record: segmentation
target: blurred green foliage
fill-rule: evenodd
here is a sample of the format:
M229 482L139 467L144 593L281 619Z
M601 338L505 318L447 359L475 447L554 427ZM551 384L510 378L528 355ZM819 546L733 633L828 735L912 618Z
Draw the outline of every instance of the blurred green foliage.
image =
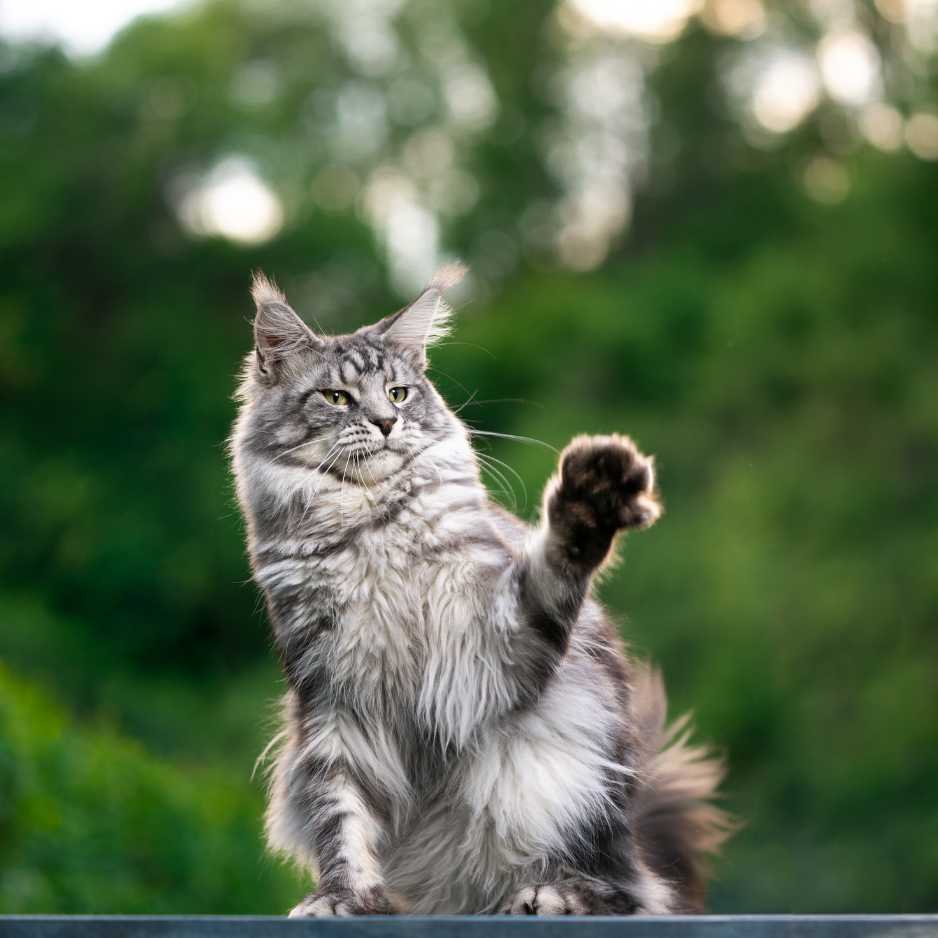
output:
M693 20L678 40L654 49L600 35L599 52L640 60L651 108L645 181L635 181L631 228L594 272L566 270L538 232L560 224L564 183L540 141L565 118L550 82L586 53L559 38L554 4L402 4L393 24L410 71L376 76L342 50L332 22L314 6L222 2L132 26L99 58L75 62L50 46L0 46L0 390L6 403L0 423L0 657L0 912L282 912L300 892L293 876L262 856L260 783L250 781L253 762L270 733L279 680L246 563L224 455L234 377L249 341L248 271L259 266L278 278L298 307L330 329L347 330L392 311L402 292L388 286L385 246L367 214L335 201L336 166L360 184L396 160L421 128L446 126L477 196L460 211L439 209L443 245L474 263L476 300L465 304L454 341L437 350L432 367L440 385L471 425L562 444L575 432L626 430L656 456L669 515L652 531L631 540L603 591L634 647L663 664L676 710L694 707L702 735L724 746L731 766L726 802L748 823L718 866L714 911L926 911L938 896L937 701L938 494L937 164L868 147L850 127L851 112L826 99L789 135L757 141L721 87L727 58L749 40L715 35ZM282 196L286 216L277 236L256 246L192 234L180 221L178 187L232 153L247 155ZM335 150L336 102L351 85L394 99L397 81L424 109L389 120L373 146ZM444 59L461 53L485 69L499 107L488 125L460 129L446 107ZM895 35L868 4L855 9L879 47L894 104L910 112L933 95L935 66L917 60L913 84ZM522 476L500 499L531 516L555 456L545 447L480 442ZM820 26L779 6L772 27L809 44ZM819 201L801 183L811 164L834 176ZM262 97L243 88L273 63L278 78Z
M41 693L13 677L0 669L0 858L0 905L5 909L114 909L141 914L254 912L258 908L287 904L291 896L289 878L256 850L260 807L258 793L230 774L203 770L181 773L152 758L140 745L99 727L76 727Z

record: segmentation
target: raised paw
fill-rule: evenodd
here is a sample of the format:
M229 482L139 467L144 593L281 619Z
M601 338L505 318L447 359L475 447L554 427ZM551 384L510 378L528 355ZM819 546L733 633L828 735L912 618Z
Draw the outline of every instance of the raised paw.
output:
M289 912L289 917L338 917L393 914L394 910L382 890L373 888L362 892L356 892L349 889L331 889L315 892L309 895Z
M588 520L595 526L610 526L616 529L649 527L661 515L661 507L654 490L655 480L653 460L641 453L631 439L625 436L614 434L606 436L581 436L574 439L561 454L559 492L565 501L577 507L584 520Z
M647 528L657 520L662 510L656 494L653 460L642 454L628 437L617 435L602 436L581 436L574 439L561 454L559 471L547 488L545 506L551 534L548 547L554 560L562 559L573 568L585 573L598 567L607 555L616 532L623 529Z

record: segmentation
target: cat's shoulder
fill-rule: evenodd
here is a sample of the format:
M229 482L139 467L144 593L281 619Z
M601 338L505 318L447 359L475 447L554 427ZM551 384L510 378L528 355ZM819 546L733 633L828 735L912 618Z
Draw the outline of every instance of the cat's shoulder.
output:
M491 499L487 499L484 506L487 514L501 537L511 546L520 547L531 532L533 527L503 506Z

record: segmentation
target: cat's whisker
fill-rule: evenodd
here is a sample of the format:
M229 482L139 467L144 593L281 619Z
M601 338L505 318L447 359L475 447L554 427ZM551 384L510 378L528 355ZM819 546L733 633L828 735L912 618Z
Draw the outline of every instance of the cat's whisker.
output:
M341 457L342 451L339 447L331 459L329 465L322 468L322 477L312 496L313 500L317 498L322 487L328 477L330 472L340 457Z
M533 406L543 409L545 404L527 399L517 398L502 398L500 399L482 399L473 401L472 406L482 406L496 404L521 404Z
M375 477L375 475L370 463L368 463L369 474L370 474L372 480L372 484L375 485L380 481Z
M463 409L471 404L478 390L474 390L464 402L452 411L455 414L459 414Z
M485 454L487 459L503 467L517 479L522 488L523 497L525 506L527 505L528 495L526 485L522 476L511 466L505 462L489 454Z
M330 447L326 454L320 463L316 466L314 471L319 471L327 460L329 459L330 455L335 450L339 447L339 443L335 442Z
M314 471L320 473L321 477L315 489L308 498L309 509L310 511L327 477L332 465L341 453L341 449L337 441L331 446L323 460L316 466Z
M468 432L473 436L478 436L500 438L514 441L539 445L546 448L555 454L559 454L559 450L547 442L534 438L521 435L508 434L492 431L479 430L468 426Z
M503 496L512 510L515 510L517 506L517 500L514 492L503 483L500 483L492 488L495 496ZM494 472L487 467L483 471L491 476L494 476Z
M341 446L341 438L336 438L330 446L328 450L327 449L327 454L336 448Z
M512 510L518 510L518 499L511 479L507 478L496 463L490 461L485 463L486 471L493 475L497 474L498 478L505 480L503 484L506 485L510 493ZM522 497L521 510L527 509L527 493L526 488L522 481Z
M493 458L485 454L476 453L476 455L479 459L482 470L495 477L501 484L501 491L511 502L513 511L517 508L517 497L508 479L501 471L498 467L489 461Z
M306 439L299 444L281 452L270 461L276 462L288 455L308 445L316 442L322 438L322 436L315 436Z
M475 392L470 392L468 388L457 379L451 375L436 366L431 366L430 370L440 374L456 384L464 393L468 395Z
M489 349L479 344L470 342L453 340L436 343L436 347L439 348L450 346L464 346L476 349L486 353L492 360L497 360L497 356Z
M362 488L367 488L363 473L363 463L360 453L355 453L355 469Z
M340 518L343 524L345 523L345 507L346 509L344 494L346 478L353 452L352 450L349 450L347 460L342 472L341 482L340 483L340 497L339 501L340 511Z

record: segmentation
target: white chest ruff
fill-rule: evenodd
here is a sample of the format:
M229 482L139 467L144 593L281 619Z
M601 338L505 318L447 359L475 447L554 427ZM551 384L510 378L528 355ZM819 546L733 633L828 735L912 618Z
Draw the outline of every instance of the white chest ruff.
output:
M420 671L427 620L431 614L425 599L431 571L424 567L408 564L401 539L383 530L380 535L367 534L337 557L338 564L327 582L337 610L337 621L328 652L335 679L347 687L358 688L366 698L386 687L399 694L415 684Z
M331 676L366 707L376 703L410 707L414 716L428 723L449 739L464 739L479 716L477 671L483 668L491 626L486 617L484 580L491 582L496 563L505 562L506 555L485 545L462 542L468 511L456 511L427 526L428 508L417 504L388 525L362 530L353 543L330 559L327 568L319 571L335 603L338 621L325 649Z

